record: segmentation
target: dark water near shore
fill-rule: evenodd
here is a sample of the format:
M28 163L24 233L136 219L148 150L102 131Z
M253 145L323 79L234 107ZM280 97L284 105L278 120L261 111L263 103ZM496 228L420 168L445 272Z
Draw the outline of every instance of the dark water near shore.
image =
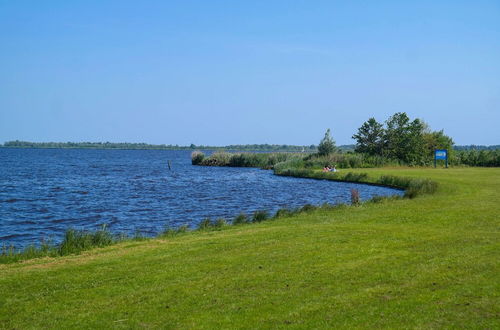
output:
M68 227L95 230L102 224L108 224L112 231L130 234L139 231L146 235L154 235L167 225L174 226L186 225L194 226L205 217L230 219L242 212L249 214L257 210L265 209L272 212L284 207L297 207L308 203L313 204L350 202L350 188L358 188L362 199L368 199L375 195L386 195L401 194L400 190L364 185L274 176L271 171L249 168L198 167L190 165L190 151L144 150L93 150L71 149L0 149L0 246L13 244L18 248L50 238L57 242ZM169 159L173 169L167 168Z

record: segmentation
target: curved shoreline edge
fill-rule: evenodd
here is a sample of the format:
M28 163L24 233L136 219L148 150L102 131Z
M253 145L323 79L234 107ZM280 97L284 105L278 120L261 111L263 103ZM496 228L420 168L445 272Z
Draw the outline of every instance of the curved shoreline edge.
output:
M351 205L341 204L325 204L321 206L316 206L308 204L296 209L280 209L272 216L265 210L257 211L250 217L242 213L229 222L224 219L217 219L213 221L208 218L201 221L196 229L190 230L186 225L178 228L166 228L155 236L145 237L140 235L130 236L119 236L112 234L104 225L101 229L92 232L81 230L68 229L63 240L60 244L44 243L40 246L31 245L21 250L17 250L13 247L0 247L0 264L44 257L57 257L79 253L96 248L100 248L127 241L154 239L170 237L187 232L214 230L219 230L224 227L255 223L293 216L297 214L312 211L318 209L327 209L332 210L336 208L348 206L355 207L359 204L406 198L412 198L425 194L433 194L437 189L438 183L429 179L423 179L400 176L387 175L374 178L363 172L348 172L326 173L311 169L293 169L288 168L281 170L273 169L274 175L321 180L326 180L378 186L401 190L405 192L404 196L393 195L389 196L376 196L368 200Z
M299 169L292 169L288 168L280 170L274 170L275 175L296 177L343 182L356 183L398 189L405 192L404 198L413 198L420 195L434 193L438 188L438 183L432 180L425 178L415 178L403 176L385 175L377 177L370 177L368 173L364 172L353 171L330 173L332 172L322 172L317 170Z

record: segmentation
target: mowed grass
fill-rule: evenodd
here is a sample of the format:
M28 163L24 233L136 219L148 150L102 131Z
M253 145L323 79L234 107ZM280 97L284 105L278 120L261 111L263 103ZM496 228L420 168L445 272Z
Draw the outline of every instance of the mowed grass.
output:
M323 210L255 224L228 227L219 231L194 232L168 238L124 243L67 257L36 259L20 263L0 265L0 328L301 328L449 328L500 328L500 322L500 239L499 230L500 168L426 169L397 169L362 169L371 179L385 174L429 178L440 183L436 194L409 199L366 204L358 207L344 207L329 211Z

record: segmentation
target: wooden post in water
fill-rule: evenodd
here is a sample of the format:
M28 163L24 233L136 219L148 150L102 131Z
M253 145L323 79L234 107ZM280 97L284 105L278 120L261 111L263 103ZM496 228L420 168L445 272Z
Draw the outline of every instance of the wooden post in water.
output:
M170 171L171 169L171 162L172 161L168 160L168 167Z

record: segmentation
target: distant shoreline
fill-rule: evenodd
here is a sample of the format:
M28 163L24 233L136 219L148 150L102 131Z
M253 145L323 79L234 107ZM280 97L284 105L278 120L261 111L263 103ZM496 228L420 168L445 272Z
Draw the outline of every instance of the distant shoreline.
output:
M318 149L315 145L303 146L268 144L231 145L223 146L216 146L196 145L192 144L188 146L171 145L161 144L159 145L143 143L135 143L89 142L39 142L17 141L10 141L0 144L0 148L16 148L61 149L106 149L129 150L205 150L224 150L247 151L277 151L298 152L303 151L310 152L314 152ZM343 148L346 150L351 150L355 147L350 145Z
M31 148L42 149L95 149L118 150L210 150L219 150L246 151L250 152L259 151L290 152L317 152L317 145L306 146L290 145L266 144L230 145L224 146L214 146L196 145L192 144L189 146L169 145L163 144L158 145L143 143L135 143L93 142L39 142L17 141L10 141L0 144L0 148L22 148L27 149ZM453 150L493 150L500 149L500 145L454 145ZM355 144L337 146L340 151L354 151Z

